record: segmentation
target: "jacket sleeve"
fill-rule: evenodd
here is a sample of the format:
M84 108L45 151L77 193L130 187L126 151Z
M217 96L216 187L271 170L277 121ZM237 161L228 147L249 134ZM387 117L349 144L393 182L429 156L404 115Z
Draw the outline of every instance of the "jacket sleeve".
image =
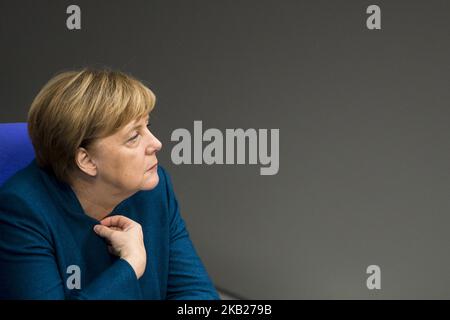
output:
M168 202L170 233L170 248L168 285L167 294L167 299L172 300L216 300L220 299L201 260L197 254L185 225L185 223L180 214L179 209L178 202L175 195L170 177L165 170L161 170L164 176Z
M4 211L4 207L0 212L0 299L49 299L53 300L70 299L141 299L140 287L136 276L131 266L126 260L118 259L85 288L78 290L65 290L65 282L57 266L55 252L45 223L34 214L25 206L20 204L21 199L6 199L14 204L15 210ZM4 197L0 200L5 201Z

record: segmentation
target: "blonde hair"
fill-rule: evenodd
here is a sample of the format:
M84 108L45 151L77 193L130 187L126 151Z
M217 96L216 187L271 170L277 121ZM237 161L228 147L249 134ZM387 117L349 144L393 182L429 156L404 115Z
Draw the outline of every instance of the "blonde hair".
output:
M59 73L49 80L40 91L32 102L28 115L28 131L35 151L37 164L42 168L51 170L60 181L70 183L70 175L77 167L75 160L76 151L80 147L88 147L94 140L113 134L132 121L148 115L154 107L156 100L154 93L140 81L133 77L124 73L107 69L99 69L85 68L79 71L70 71Z

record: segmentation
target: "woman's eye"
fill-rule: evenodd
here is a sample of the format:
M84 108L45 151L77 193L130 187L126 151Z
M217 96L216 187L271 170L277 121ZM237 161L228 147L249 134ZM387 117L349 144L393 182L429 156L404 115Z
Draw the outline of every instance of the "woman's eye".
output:
M133 141L137 140L137 139L139 135L140 134L136 134L136 135L129 140L129 141Z

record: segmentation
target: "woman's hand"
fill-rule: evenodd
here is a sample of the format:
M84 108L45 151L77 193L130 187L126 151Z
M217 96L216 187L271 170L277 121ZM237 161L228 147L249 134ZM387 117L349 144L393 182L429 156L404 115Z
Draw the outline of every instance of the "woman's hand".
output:
M100 221L101 224L95 226L94 231L108 242L108 248L109 252L127 261L133 268L138 279L143 275L146 265L146 252L144 244L142 228L140 224L124 216L117 215L115 216L108 217Z

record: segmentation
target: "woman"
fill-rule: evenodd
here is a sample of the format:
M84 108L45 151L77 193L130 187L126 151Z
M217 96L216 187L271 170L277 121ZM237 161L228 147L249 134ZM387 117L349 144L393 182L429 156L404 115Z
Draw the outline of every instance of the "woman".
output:
M155 95L138 80L121 72L85 68L80 71L63 72L51 79L36 96L29 111L28 126L36 157L30 164L7 181L0 190L0 298L15 299L219 299L217 294L201 261L196 253L180 213L169 175L158 163L156 155L163 145L148 129L149 116L155 104Z

